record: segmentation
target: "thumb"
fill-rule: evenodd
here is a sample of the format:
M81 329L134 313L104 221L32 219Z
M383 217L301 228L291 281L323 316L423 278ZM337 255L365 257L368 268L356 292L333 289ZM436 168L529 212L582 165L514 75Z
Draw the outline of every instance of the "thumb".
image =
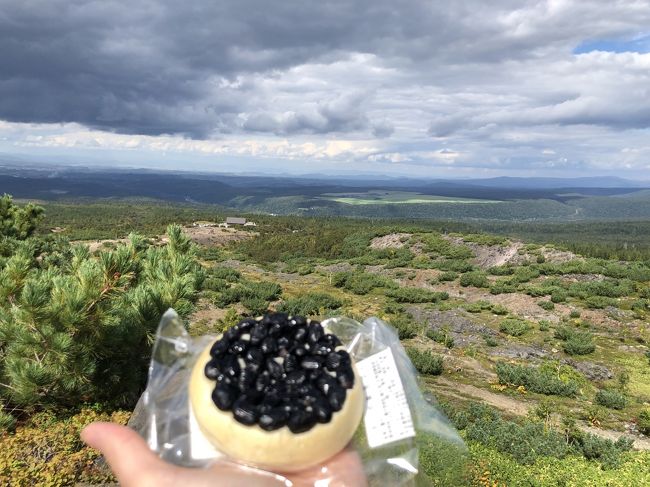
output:
M133 430L127 427L112 423L98 422L88 425L81 433L81 439L91 447L100 451L104 456L121 485L127 486L138 485L138 480L145 474L154 472L159 475L166 469L166 464L151 451L144 440Z

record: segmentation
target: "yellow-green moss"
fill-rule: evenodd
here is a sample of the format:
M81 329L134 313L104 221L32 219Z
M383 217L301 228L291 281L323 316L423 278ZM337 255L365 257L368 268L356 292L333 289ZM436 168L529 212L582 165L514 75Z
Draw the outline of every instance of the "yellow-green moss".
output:
M0 485L16 487L28 486L57 487L73 485L78 482L96 484L114 481L110 471L96 461L99 457L99 453L85 446L80 439L79 435L84 426L95 421L112 421L125 425L130 413L119 411L112 414L99 413L90 409L84 409L79 413L65 420L58 420L48 415L38 415L30 420L28 424L18 427L14 433L1 433L0 438Z

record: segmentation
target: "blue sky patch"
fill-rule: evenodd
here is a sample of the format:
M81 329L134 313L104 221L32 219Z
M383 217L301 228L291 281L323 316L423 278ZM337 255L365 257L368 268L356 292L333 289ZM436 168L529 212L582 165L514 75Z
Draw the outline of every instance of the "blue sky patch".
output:
M608 40L602 39L586 40L579 44L573 51L574 54L581 54L596 51L613 52L617 53L628 52L646 53L650 52L650 35L645 35L631 38Z

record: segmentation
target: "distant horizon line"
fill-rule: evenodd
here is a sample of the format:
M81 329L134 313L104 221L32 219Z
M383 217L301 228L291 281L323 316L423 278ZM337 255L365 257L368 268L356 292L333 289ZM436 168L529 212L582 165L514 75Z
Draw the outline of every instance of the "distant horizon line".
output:
M635 184L637 188L650 188L650 179L641 180L605 174L601 174L586 176L512 176L506 175L481 177L455 176L414 176L390 174L379 174L361 171L311 172L298 173L290 172L266 171L259 169L237 172L231 171L186 168L180 169L174 168L147 167L142 165L122 164L113 167L107 163L65 162L49 162L21 160L8 161L0 159L0 168L30 170L28 169L41 170L79 169L95 172L107 171L114 172L123 172L132 171L154 173L167 173L241 177L253 177L260 176L278 178L313 179L323 178L328 179L352 179L363 178L375 180L402 180L435 182L454 181L483 181L506 180L551 180L568 181L577 180L592 181L600 179L608 179Z

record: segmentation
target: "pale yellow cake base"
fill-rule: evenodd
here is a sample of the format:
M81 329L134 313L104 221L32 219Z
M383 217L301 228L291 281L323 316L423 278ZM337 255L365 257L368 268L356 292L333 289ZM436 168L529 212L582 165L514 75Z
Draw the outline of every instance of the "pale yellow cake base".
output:
M349 442L358 426L364 411L365 401L362 383L353 364L355 376L354 387L348 391L343 408L332 415L331 422L324 424L318 424L306 432L295 434L285 427L272 431L265 431L257 425L247 426L236 421L231 411L221 411L213 403L211 395L216 384L204 376L204 366L210 359L211 343L200 355L192 371L189 387L190 403L201 431L215 447L230 457L245 463L276 471L298 471L321 463L342 450Z

